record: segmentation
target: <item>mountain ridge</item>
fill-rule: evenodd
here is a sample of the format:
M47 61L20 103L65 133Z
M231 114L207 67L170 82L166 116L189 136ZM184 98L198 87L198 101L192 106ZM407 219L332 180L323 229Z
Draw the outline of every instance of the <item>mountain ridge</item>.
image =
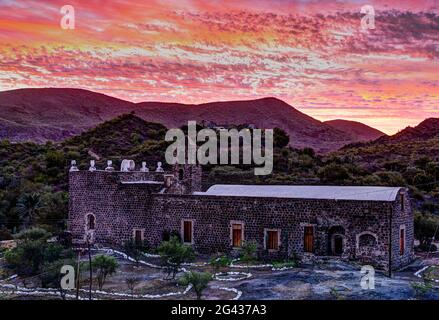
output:
M169 128L180 127L190 120L212 122L220 126L229 125L252 124L259 128L281 128L289 134L291 146L299 148L310 147L319 152L327 152L335 150L347 144L360 141L353 133L348 133L333 127L309 116L283 101L273 97L269 97L252 100L224 101L198 104L187 104L164 102L145 102L135 103L83 89L65 88L31 88L0 92L0 108L2 116L0 120L0 138L7 138L14 142L30 140L36 142L44 142L48 140L60 141L94 127L100 123L134 111L140 117L146 121L160 123Z

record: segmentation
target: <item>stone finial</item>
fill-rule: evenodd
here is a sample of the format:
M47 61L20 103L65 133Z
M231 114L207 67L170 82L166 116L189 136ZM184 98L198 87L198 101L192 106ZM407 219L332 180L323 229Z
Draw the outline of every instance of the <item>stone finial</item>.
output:
M146 162L142 162L142 166L140 170L142 172L149 172L149 170L146 165Z
M72 160L71 162L71 166L69 171L71 172L78 171L79 171L78 166L77 168L76 160Z
M164 169L162 167L162 162L158 162L157 165L156 172L164 172Z
M121 170L119 170L123 172L134 171L135 169L135 162L132 160L124 159L121 164Z
M112 165L112 160L108 160L107 163L107 168L106 166L105 171L114 171L114 167Z
M90 164L89 171L96 171L95 162L95 160L90 160Z

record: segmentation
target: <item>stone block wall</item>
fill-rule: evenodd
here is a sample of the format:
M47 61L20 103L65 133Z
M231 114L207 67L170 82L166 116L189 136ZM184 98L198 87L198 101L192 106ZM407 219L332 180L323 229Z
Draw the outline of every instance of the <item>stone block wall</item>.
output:
M194 247L199 253L228 252L234 251L231 245L231 222L243 221L244 227L244 240L257 241L259 248L259 257L264 259L283 259L296 255L300 257L304 256L304 227L309 226L314 226L314 254L319 255L332 255L330 244L330 230L336 228L343 231L343 251L340 258L362 260L362 255L357 256L357 236L363 232L368 232L377 236L376 245L365 261L381 268L386 268L388 264L389 215L393 204L387 202L318 200L296 199L250 198L184 195L178 196L172 195L154 195L151 203L150 216L153 223L144 238L153 246L157 246L162 240L162 234L172 232L180 232L182 220L187 219L193 221L194 229ZM264 249L264 229L278 229L280 233L280 246L278 251L270 252Z
M258 245L258 254L261 259L283 259L295 256L306 258L314 254L318 256L339 255L341 259L355 260L384 269L389 268L389 251L391 247L392 254L391 268L397 269L407 264L413 257L413 215L408 196L405 191L404 208L402 212L399 196L396 202L264 198L213 196L183 194L187 191L174 194L178 188L175 184L165 189L165 184L141 183L148 181L164 182L166 175L173 174L173 181L179 181L178 171L169 173L143 172L131 172L79 171L70 173L70 197L68 225L74 239L78 242L84 241L87 228L87 215L94 215L95 228L92 232L94 242L103 244L120 245L133 237L135 230L140 230L145 241L152 247L158 246L166 234L173 232L182 233L182 220L187 219L193 222L193 247L200 253L211 253L220 252L238 254L239 250L231 247L231 223L243 222L244 241L256 241ZM277 229L280 234L279 251L267 251L264 247L266 229ZM304 233L307 226L312 226L314 234L313 254L304 252ZM401 255L399 251L399 230L401 225L405 225L406 251ZM335 238L342 242L341 252L335 252ZM187 179L189 173L185 172L182 178ZM198 171L190 173L197 178ZM392 227L390 247L390 225Z

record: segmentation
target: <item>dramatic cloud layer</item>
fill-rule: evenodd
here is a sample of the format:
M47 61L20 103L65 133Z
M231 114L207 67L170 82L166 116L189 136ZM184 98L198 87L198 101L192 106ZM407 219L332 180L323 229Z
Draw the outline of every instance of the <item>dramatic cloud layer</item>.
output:
M431 116L439 117L439 10L436 1L368 1L376 10L376 29L364 31L360 26L362 1L260 1L209 1L205 0L153 1L124 0L110 1L68 1L76 10L76 29L64 31L60 26L62 1L20 1L0 0L0 90L30 87L78 87L96 91L136 102L148 100L198 103L216 100L242 99L275 96L285 100L301 110L322 120L340 118L362 121L390 133Z

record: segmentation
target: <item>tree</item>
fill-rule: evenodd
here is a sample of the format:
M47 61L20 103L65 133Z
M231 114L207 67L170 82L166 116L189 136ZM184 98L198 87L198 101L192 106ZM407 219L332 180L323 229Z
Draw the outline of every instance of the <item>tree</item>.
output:
M176 274L179 270L182 263L192 261L196 258L192 247L184 244L175 236L171 236L170 241L164 241L159 245L158 250L164 264L167 274L166 279L175 279Z
M14 238L19 240L30 241L45 241L51 237L51 234L47 231L44 229L35 227L30 229L24 230L14 235Z
M318 175L320 179L324 182L328 182L333 183L337 182L339 183L351 178L351 177L347 169L342 165L334 163L329 164L323 167L318 170Z
M129 240L124 243L124 251L126 254L134 259L136 263L136 266L138 266L144 252L146 251L147 247L144 243L140 244L136 243L137 242L133 240Z
M288 134L282 129L276 127L275 129L274 127L273 138L273 143L274 147L281 148L286 147L288 144L290 139L289 138Z
M26 228L30 227L33 223L35 218L38 213L44 206L42 202L40 194L36 193L31 193L29 194L25 194L21 196L17 203L17 210L21 217L24 221L24 225Z
M134 289L136 285L139 281L137 278L133 277L129 277L125 279L125 281L129 290L130 290L132 297L133 299L134 297Z
M434 236L438 237L439 234L435 234L435 232L439 233L439 219L438 217L431 214L426 214L416 213L414 221L414 228L415 236L420 242L419 248L425 251L429 251L432 246L431 243Z
M6 252L5 257L8 266L12 269L19 275L30 276L38 274L41 270L44 264L53 262L60 259L67 259L73 256L71 249L67 249L56 243L47 243L45 237L36 239L32 239L27 235L36 233L34 229L30 229L22 236L27 240L18 243L17 247Z
M249 273L250 265L251 263L256 260L256 255L258 246L256 242L254 241L244 241L242 247L241 261L244 262L247 266L247 267Z
M61 268L65 265L74 265L75 261L72 259L61 259L48 263L42 264L42 272L39 276L41 281L41 286L44 288L55 288L59 290L62 299L65 300L65 296L66 292L61 285L61 280L64 275L60 273ZM76 278L73 282L76 283Z
M211 274L207 272L196 272L193 271L185 273L179 281L180 284L186 286L190 284L192 284L194 290L197 296L197 300L201 300L202 294L203 291L208 287L208 283L212 280L212 274Z
M97 278L99 290L102 290L104 284L108 275L111 275L115 273L118 267L118 264L116 258L109 256L103 255L99 255L95 257L94 256L92 263L92 267L97 273Z

